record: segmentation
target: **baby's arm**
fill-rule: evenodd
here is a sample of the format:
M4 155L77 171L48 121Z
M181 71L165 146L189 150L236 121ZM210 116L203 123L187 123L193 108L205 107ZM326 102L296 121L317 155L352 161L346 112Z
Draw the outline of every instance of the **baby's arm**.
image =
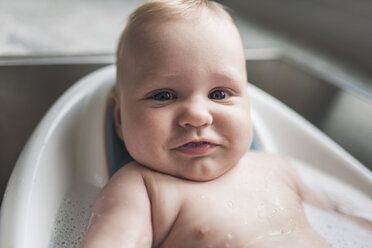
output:
M151 207L145 184L141 174L134 164L128 164L116 173L102 191L96 201L94 206L90 224L87 231L82 247L85 248L104 248L108 247L112 248L119 247L151 247L152 241Z

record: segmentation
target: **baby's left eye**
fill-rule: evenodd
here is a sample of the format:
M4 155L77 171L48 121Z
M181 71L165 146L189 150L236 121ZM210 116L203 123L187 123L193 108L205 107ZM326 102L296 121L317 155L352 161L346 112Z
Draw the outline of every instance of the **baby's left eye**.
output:
M209 99L221 100L226 98L227 96L228 98L228 93L226 91L219 89L217 90L215 90L211 92L208 96Z

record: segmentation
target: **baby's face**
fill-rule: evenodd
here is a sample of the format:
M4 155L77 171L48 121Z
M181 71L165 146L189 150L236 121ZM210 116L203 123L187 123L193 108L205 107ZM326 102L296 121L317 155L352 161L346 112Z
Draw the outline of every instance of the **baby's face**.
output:
M234 166L248 150L251 142L251 126L248 97L246 90L246 76L244 55L238 32L231 23L211 15L204 15L194 22L186 21L156 22L144 36L141 42L142 49L134 52L134 59L126 62L134 63L132 71L126 71L125 82L121 82L120 98L121 130L127 149L136 161L152 169L171 175L191 180L206 181L219 177Z

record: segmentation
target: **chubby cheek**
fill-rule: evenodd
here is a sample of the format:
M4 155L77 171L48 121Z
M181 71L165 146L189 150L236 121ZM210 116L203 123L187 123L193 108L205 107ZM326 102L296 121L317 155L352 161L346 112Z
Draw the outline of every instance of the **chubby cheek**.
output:
M226 139L227 139L229 143L234 149L238 153L244 153L249 150L250 145L252 140L252 125L249 110L242 108L241 110L240 108L233 111L229 111L225 113L220 116L221 122L221 131Z
M169 124L167 122L167 117L160 113L156 113L156 111L140 111L129 111L126 113L124 112L122 116L124 117L122 126L124 141L129 152L133 157L136 160L141 163L145 163L145 161L151 157L152 159L158 153L159 149L164 149L166 144L165 142L168 136L170 128Z

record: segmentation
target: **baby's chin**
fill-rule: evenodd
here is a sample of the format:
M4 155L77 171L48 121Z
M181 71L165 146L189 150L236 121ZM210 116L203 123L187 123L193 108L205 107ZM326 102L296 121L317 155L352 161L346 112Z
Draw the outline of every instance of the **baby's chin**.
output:
M235 167L239 164L239 160L234 158L224 160L220 158L210 157L202 157L200 158L194 158L185 160L179 159L172 159L167 161L160 159L156 159L154 158L150 161L144 160L140 161L136 160L140 164L152 170L169 176L191 181L200 182L205 182L209 181L214 180L224 175Z
M220 177L224 174L226 173L224 173L222 174L211 176L204 176L188 177L181 177L183 176L179 177L179 178L191 181L198 182L205 182L212 181Z
M186 173L181 173L173 174L173 176L183 179L196 182L206 182L214 180L222 176L232 169L232 167L228 168L224 168L224 170L203 169L195 173L196 172Z

